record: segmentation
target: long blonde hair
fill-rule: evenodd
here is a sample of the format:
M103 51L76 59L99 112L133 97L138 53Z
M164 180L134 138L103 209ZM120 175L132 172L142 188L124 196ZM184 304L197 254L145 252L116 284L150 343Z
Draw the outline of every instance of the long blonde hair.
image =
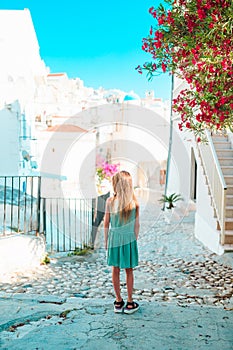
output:
M132 209L137 208L138 204L135 194L134 194L132 178L129 172L125 171L121 171L117 173L112 177L112 182L114 193L114 197L112 201L112 206L113 208L115 203L114 202L116 198L118 201L118 206L117 210L119 211L120 216L120 220L125 222L129 219Z

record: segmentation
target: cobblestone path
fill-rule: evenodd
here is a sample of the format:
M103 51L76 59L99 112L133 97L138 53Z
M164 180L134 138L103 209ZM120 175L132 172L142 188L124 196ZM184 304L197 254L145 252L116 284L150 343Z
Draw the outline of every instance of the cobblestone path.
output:
M141 229L139 241L139 248L140 264L135 270L135 300L173 302L183 307L193 304L201 305L206 304L233 310L233 271L232 266L233 254L229 253L219 257L211 252L194 238L194 213L190 211L189 215L167 223L158 205L146 205L141 208ZM97 249L86 256L67 256L67 253L52 256L50 264L41 266L35 270L11 275L8 279L0 283L0 290L8 294L26 293L67 297L74 296L78 298L105 298L114 297L111 279L111 268L106 265L105 251L103 247L103 232L102 227L99 231ZM125 274L123 270L121 274L123 298L126 295Z

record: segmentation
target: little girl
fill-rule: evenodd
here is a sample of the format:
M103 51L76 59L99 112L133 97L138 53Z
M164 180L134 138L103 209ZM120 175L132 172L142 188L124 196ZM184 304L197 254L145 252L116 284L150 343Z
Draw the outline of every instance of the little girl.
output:
M137 242L139 231L139 206L134 193L131 175L126 171L120 171L112 177L112 182L114 193L113 197L108 198L106 202L106 207L104 221L104 227L105 249L107 249L107 262L109 266L112 266L112 280L116 298L114 305L114 311L117 313L124 311L124 313L131 314L138 310L139 306L132 298L134 278L133 272L133 268L138 265L138 251ZM124 309L125 304L121 296L120 283L120 268L124 268L126 272L126 281L128 298L127 303Z

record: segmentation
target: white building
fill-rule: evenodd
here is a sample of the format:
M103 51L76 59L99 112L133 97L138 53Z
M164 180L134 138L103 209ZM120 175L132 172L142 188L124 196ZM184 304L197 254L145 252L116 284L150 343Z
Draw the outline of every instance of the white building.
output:
M106 160L110 160L115 163L120 163L121 169L125 169L134 174L135 185L153 190L160 188L160 172L166 162L167 156L169 137L169 123L163 117L152 110L141 106L135 101L124 101L116 103L111 103L99 105L85 110L70 118L70 123L85 129L90 133L96 131L96 155Z
M84 87L83 82L79 78L73 79L69 79L65 73L51 74L41 59L39 51L39 46L29 9L23 10L0 10L0 48L1 52L0 63L0 120L1 124L0 135L0 144L1 148L0 157L0 175L26 175L39 174L39 164L42 157L43 147L40 149L42 143L36 139L41 136L38 131L43 131L50 125L55 125L64 123L70 116L79 112L87 106L87 102L90 97L94 95L94 89ZM51 136L51 132L47 134Z
M0 60L0 119L2 127L0 132L1 148L5 151L0 153L0 174L5 175L9 175L28 174L36 164L33 158L34 144L34 108L33 101L36 88L36 77L46 75L47 71L44 63L40 58L38 41L36 35L29 10L0 10L0 49L1 53Z
M227 137L221 136L210 136L208 145L196 143L192 133L188 132L180 132L178 127L179 117L174 115L173 133L172 150L171 154L172 162L168 182L168 193L180 193L185 200L185 204L188 211L190 199L196 203L195 228L195 236L205 245L210 249L218 254L222 254L226 250L233 249L233 149L232 134L228 133ZM180 91L187 87L185 82L175 78L174 87L174 98L178 95Z

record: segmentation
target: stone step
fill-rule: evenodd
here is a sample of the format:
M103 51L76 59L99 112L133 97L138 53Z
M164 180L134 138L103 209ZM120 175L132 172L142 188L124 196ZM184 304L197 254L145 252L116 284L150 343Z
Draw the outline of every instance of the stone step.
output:
M228 136L226 135L212 135L212 138L213 142L218 141L228 141Z
M226 218L233 218L233 206L226 206Z
M220 157L218 158L220 165L221 166L233 166L233 157Z
M231 230L229 231L225 231L224 245L227 244L233 244L233 231Z
M226 193L227 197L229 195L233 195L233 185L230 185L230 183L227 187Z
M228 187L228 185L233 185L233 175L224 175L224 179Z
M233 251L233 244L224 244L223 247L225 252L229 252Z
M229 206L233 206L233 195L226 195L226 205Z
M227 165L227 166L225 165L223 166L221 166L222 171L223 175L233 175L233 166Z
M230 231L228 230L233 230L233 218L225 218L225 230Z
M231 149L231 142L227 141L224 140L220 141L213 140L214 145L216 149Z
M222 157L227 158L225 157L229 158L233 158L233 149L216 149L218 148L215 149L217 154L218 158L220 157L220 158Z

